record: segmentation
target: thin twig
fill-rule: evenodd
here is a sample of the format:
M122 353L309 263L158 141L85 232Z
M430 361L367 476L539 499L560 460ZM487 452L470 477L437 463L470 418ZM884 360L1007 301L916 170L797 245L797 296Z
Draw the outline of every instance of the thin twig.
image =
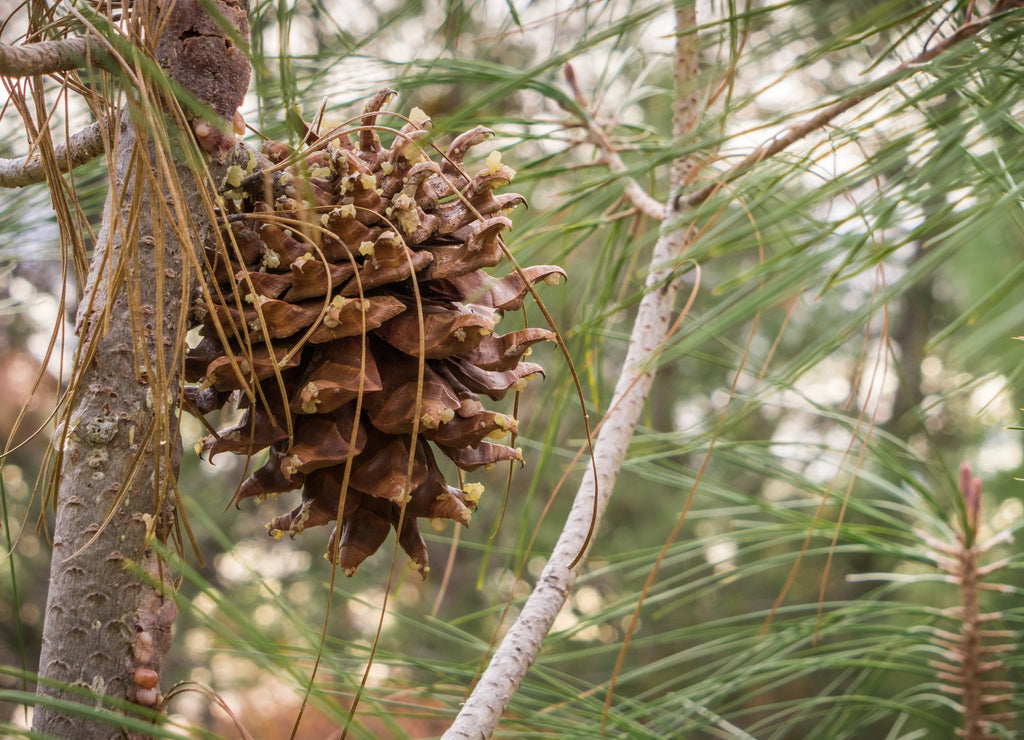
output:
M98 121L69 137L66 143L59 144L54 147L55 160L61 172L65 173L99 156L104 150L104 142L102 122ZM44 181L45 175L42 159L38 154L22 158L0 159L0 187L9 188L17 188Z
M591 140L602 152L605 162L612 173L623 177L623 187L625 196L642 212L653 219L661 221L665 219L666 213L665 205L655 199L632 177L627 175L628 168L604 132L590 117L585 119L591 134Z
M665 219L666 213L665 206L648 194L640 184L633 177L624 177L624 194L641 212L653 219L661 221ZM624 174L628 169L625 164L613 149L607 149L605 153L605 159L609 169L616 174Z

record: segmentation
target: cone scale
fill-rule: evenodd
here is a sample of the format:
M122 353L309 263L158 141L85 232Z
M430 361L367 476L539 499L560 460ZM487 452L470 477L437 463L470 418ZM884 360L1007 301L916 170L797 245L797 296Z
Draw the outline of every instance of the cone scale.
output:
M234 502L300 490L301 502L266 525L272 537L294 536L313 526L334 525L326 556L350 576L397 529L399 543L425 577L429 560L417 520L451 520L468 525L482 488L477 484L451 485L436 461L445 456L461 471L474 471L507 461L523 462L521 452L500 442L518 429L516 420L486 406L524 388L527 379L541 373L541 366L523 360L534 343L556 340L553 332L532 327L499 335L497 326L505 311L520 309L531 285L565 278L561 268L541 264L495 278L486 272L504 261L502 234L511 224L506 214L525 201L520 195L495 192L515 175L494 151L474 176L463 167L464 155L492 134L481 126L456 137L437 162L428 157L429 119L416 108L399 131L376 125L390 91L381 91L367 105L356 127L332 131L302 152L269 141L247 171L229 172L224 199L224 248L207 254L211 290L197 302L201 339L185 359L190 405L200 416L230 404L243 411L239 424L204 438L196 448L212 457L225 452L251 457L268 449L268 458L239 486ZM380 130L392 132L390 148L381 145Z

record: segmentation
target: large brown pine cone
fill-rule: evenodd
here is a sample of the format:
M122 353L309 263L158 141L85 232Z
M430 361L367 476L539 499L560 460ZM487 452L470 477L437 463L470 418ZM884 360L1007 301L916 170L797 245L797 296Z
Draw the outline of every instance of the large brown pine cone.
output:
M234 502L302 488L302 503L267 525L272 536L297 535L307 527L336 522L327 553L349 575L382 544L392 528L399 530L399 542L425 576L428 559L416 518L468 524L483 487L478 484L449 485L438 467L435 449L465 472L504 461L522 461L521 451L494 441L516 432L516 419L484 407L481 396L500 401L510 389L518 391L542 368L522 359L534 342L556 339L548 330L532 328L496 335L495 328L504 311L519 309L533 282L556 283L565 273L556 266L533 266L496 280L482 271L503 261L502 232L511 225L506 213L525 201L519 194L494 194L515 175L494 152L474 177L462 165L464 154L492 133L481 126L456 137L438 163L427 157L428 118L416 109L399 132L376 125L378 113L391 91L382 91L367 105L359 125L324 137L300 153L270 141L245 170L230 171L224 201L230 227L224 232L227 251L208 251L211 292L199 301L202 339L186 358L187 393L197 413L206 414L232 399L246 414L237 426L206 437L199 446L211 456L227 451L249 456L269 447L269 459L240 485ZM386 149L376 132L387 131L395 137Z

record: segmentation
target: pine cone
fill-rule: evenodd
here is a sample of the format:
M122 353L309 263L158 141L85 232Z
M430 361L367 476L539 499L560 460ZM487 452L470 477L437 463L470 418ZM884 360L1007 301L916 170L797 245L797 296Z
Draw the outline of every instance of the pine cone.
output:
M336 523L326 555L349 575L382 544L393 527L401 545L425 577L429 561L416 519L427 518L437 528L446 518L468 525L483 487L478 484L449 485L437 465L436 451L446 456L463 472L505 461L522 461L521 450L493 441L516 431L516 419L484 407L481 396L497 401L542 371L539 365L521 360L533 343L555 339L554 333L533 327L496 336L495 328L504 311L519 309L533 282L557 283L565 273L556 266L534 266L495 280L482 271L503 261L501 234L511 224L505 214L525 200L517 194L494 194L515 175L494 151L476 176L468 177L461 163L467 151L492 135L482 126L456 137L439 163L430 160L422 143L429 137L430 120L417 108L399 132L375 124L389 90L370 100L356 130L341 130L299 153L274 141L263 145L263 169L254 155L247 170L230 170L225 197L227 254L210 249L208 270L216 290L201 299L201 341L188 352L185 369L193 408L202 415L233 401L246 412L240 424L203 439L197 450L250 456L269 447L269 460L242 483L233 502L302 489L302 503L267 524L271 536L295 535L312 526ZM395 137L389 148L383 147L377 131L390 131Z

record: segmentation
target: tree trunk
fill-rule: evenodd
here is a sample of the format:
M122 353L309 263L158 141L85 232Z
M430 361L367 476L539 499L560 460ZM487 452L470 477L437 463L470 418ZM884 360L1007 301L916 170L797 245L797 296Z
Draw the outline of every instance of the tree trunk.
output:
M159 672L176 612L173 601L155 583L147 584L138 568L153 572L159 565L146 543L150 534L164 540L173 513L156 511L155 500L166 499L166 480L176 475L180 452L152 444L159 437L165 442L177 436L176 419L162 400L178 392L178 362L171 351L176 342L183 290L191 288L182 268L183 245L165 225L154 230L151 188L132 173L136 136L125 118L116 155L116 175L109 194L90 274L89 287L78 316L78 334L86 354L95 340L95 351L76 374L79 390L72 402L63 449L48 598L39 671L42 677L88 688L98 694L154 705L153 694L138 695L134 679L136 669ZM61 737L107 737L118 734L114 729L39 707L34 728ZM41 692L71 700L75 695L66 689L41 685ZM178 167L185 191L197 195L192 174ZM150 378L156 372L162 373L163 393L154 393ZM137 228L127 233L130 209L138 214ZM122 279L117 280L115 266L123 259ZM152 683L152 677L139 673L144 683ZM141 196L141 202L133 208L132 199Z
M39 703L32 729L50 735L78 740L133 736L112 712L107 723L53 706L48 697L98 706L103 696L151 707L159 705L159 671L171 643L171 628L176 615L170 576L150 545L153 538L165 543L176 519L173 503L181 449L177 419L186 306L193 289L199 246L214 239L205 189L207 178L186 164L183 147L161 149L148 140L147 127L122 117L111 186L76 326L81 346L63 439L50 580L39 670ZM248 84L248 60L194 0L180 0L171 6L157 56L169 75L228 119L241 102ZM205 122L197 124L201 143L215 154L210 170L213 182L222 182L227 163L224 149L234 141ZM214 4L245 38L247 8L222 2ZM166 185L177 182L174 199Z

